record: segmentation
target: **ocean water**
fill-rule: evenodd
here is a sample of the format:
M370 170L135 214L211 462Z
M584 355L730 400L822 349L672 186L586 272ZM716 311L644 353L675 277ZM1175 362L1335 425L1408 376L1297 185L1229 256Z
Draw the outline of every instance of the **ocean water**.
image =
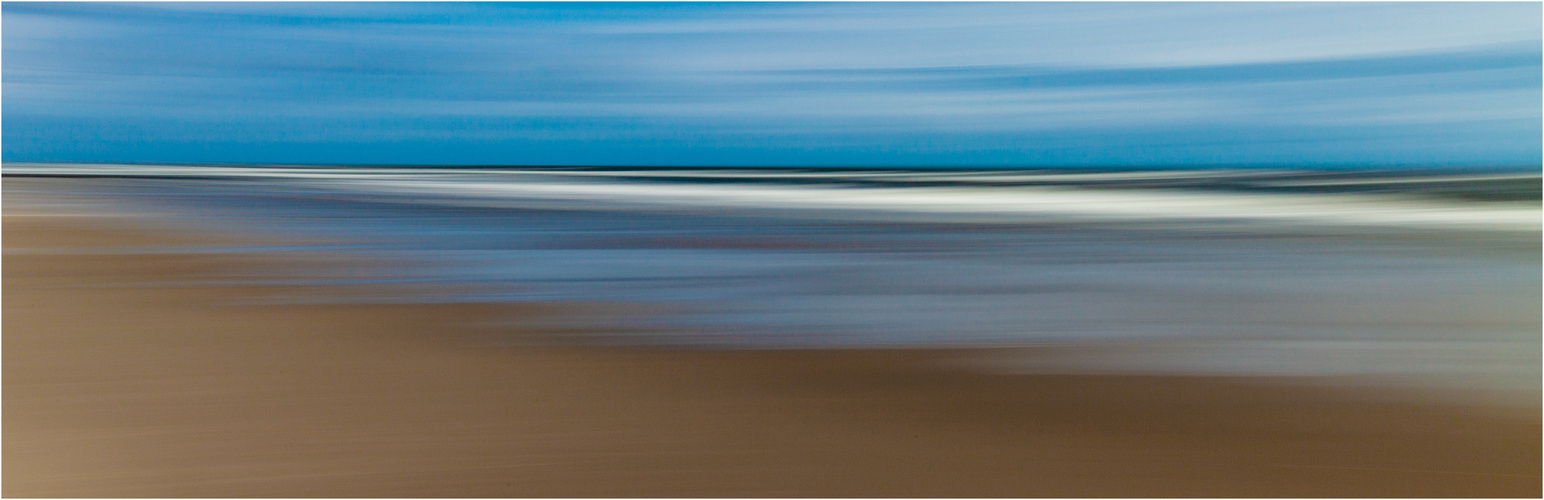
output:
M130 248L127 252L294 251L334 264L254 275L208 277L210 281L317 291L278 297L282 301L605 303L593 313L509 317L506 326L557 332L584 342L730 348L1101 345L1113 353L1049 363L1009 363L1012 370L1434 377L1538 398L1540 377L1541 277L1539 174L1334 173L1283 171L1114 171L1102 172L743 170L281 168L6 165L5 175L94 176L92 180L47 188L7 187L8 196L32 188L81 208L304 242L269 248Z

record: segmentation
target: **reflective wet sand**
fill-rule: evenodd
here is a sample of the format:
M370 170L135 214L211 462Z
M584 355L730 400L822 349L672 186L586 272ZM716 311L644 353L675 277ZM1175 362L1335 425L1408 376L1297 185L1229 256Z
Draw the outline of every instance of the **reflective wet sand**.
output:
M1540 496L1540 426L1538 405L1495 405L1420 392L1286 377L1043 374L1030 370L974 370L1003 359L999 349L877 349L744 351L559 345L548 340L560 332L507 326L509 316L532 318L601 314L614 305L597 303L299 304L264 299L319 292L302 286L221 286L212 278L317 264L298 252L123 253L123 247L272 245L240 234L190 230L116 217L87 217L50 210L46 199L7 200L4 224L4 494L8 496L1494 496ZM1078 351L1064 347L1018 349L1009 359L1049 363ZM361 284L355 292L391 295L392 284Z

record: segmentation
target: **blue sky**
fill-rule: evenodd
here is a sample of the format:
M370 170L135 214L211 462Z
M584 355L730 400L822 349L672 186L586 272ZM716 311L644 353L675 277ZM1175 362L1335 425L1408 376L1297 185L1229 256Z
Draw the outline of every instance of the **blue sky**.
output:
M1541 3L691 3L687 4L327 3L9 3L3 3L3 160L8 161L391 164L920 166L1194 166L1198 165L1514 167L1541 166Z

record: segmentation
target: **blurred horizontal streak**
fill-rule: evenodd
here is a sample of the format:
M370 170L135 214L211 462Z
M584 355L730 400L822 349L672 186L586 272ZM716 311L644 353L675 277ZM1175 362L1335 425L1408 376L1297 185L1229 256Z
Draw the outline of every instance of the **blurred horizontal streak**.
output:
M1314 465L1276 465L1277 467L1298 468L1336 469L1347 470L1380 471L1410 472L1414 473L1437 474L1451 474L1484 476L1507 477L1536 478L1541 476L1535 475L1501 474L1492 473L1446 470L1426 470L1365 467L1332 466Z
M1182 171L1081 173L841 171L828 172L703 170L699 171L559 170L506 169L292 168L30 164L8 164L7 175L253 178L300 182L319 188L398 196L436 196L451 203L514 207L541 201L647 206L943 214L1000 222L1098 221L1102 222L1221 221L1229 220L1319 225L1386 226L1432 229L1539 231L1538 193L1514 192L1517 203L1483 203L1415 196L1447 188L1460 191L1473 184L1474 196L1483 199L1491 181L1528 185L1539 177L1525 174L1459 175L1306 175L1290 171ZM1304 189L1329 186L1382 187L1384 192L1317 193ZM1423 183L1425 192L1401 187Z
M930 82L948 88L1008 87L1015 88L1033 88L1178 85L1183 86L1349 79L1513 69L1540 68L1543 55L1535 45L1502 46L1480 50L1434 54L1404 55L1364 58L1179 67L1064 69L1002 66L994 67L792 70L754 74L799 76L810 78L826 77L861 82L909 81ZM1516 81L1519 87L1538 87L1541 78L1534 72L1533 78Z

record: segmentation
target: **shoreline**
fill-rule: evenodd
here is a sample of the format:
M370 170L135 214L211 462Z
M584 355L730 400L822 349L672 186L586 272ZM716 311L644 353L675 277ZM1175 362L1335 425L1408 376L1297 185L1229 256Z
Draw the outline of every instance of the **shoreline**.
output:
M1299 496L1504 497L1541 495L1539 411L1504 411L1481 405L1368 397L1358 391L1230 377L1107 375L999 375L958 368L975 353L935 349L731 351L561 346L530 342L530 333L477 325L495 314L573 314L569 311L496 304L370 305L257 305L263 291L250 287L166 286L177 278L218 275L234 266L292 266L294 256L262 253L175 255L113 253L112 247L161 243L206 244L239 236L181 232L65 214L20 218L9 201L4 223L5 496L368 496L381 497L550 496ZM107 248L93 255L14 251L19 248Z
M1450 232L1538 233L1539 221L1537 176L1438 174L1420 171L1319 173L1265 170L1200 170L1061 173L986 171L814 174L793 169L672 171L497 169L446 169L422 170L400 167L135 166L72 164L18 164L10 166L12 182L19 179L282 180L310 189L405 200L427 197L441 205L488 208L583 209L597 204L630 210L669 211L719 210L752 215L772 210L782 215L841 213L843 218L868 221L1100 225L1243 227L1262 224L1271 228L1329 232L1345 228L1388 231L1440 228Z

